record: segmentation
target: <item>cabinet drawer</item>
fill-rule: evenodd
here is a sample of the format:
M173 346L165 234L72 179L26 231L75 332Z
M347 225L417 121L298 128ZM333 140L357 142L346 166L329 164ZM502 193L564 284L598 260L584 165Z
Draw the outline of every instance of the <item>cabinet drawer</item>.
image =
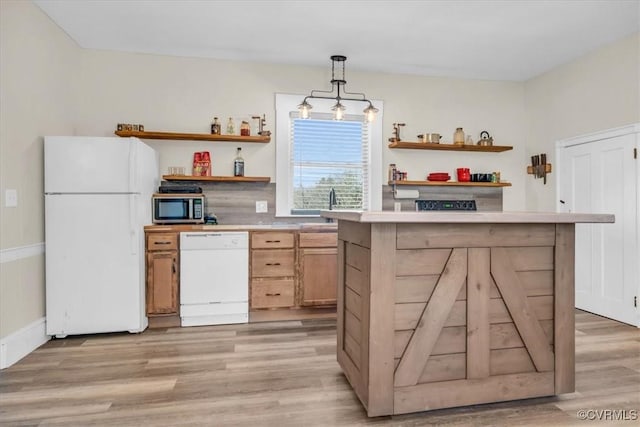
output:
M294 276L294 270L295 258L293 249L279 249L275 250L251 250L251 271L252 277L267 277L290 276Z
M262 249L275 248L294 248L294 233L290 232L253 232L251 240L252 248Z
M178 250L178 233L149 233L147 236L147 251L162 250Z
M337 233L332 232L328 233L299 233L299 247L337 247Z
M294 280L253 280L251 286L251 308L263 308L286 307L290 307L294 305Z

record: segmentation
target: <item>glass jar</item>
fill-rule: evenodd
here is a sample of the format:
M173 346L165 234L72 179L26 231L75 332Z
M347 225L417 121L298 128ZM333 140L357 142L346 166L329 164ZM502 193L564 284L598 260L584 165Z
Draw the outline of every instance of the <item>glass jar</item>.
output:
M220 135L221 133L221 127L218 117L214 117L214 119L211 126L211 133L215 135Z
M248 122L247 121L243 121L241 122L240 131L240 135L243 136L250 136L250 126Z
M464 145L465 143L465 134L462 127L458 127L454 133L453 137L453 141L454 145Z

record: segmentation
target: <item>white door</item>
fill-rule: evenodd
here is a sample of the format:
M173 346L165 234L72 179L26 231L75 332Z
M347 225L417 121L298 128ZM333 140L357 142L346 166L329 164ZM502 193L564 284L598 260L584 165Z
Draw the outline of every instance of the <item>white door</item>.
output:
M146 320L143 310L144 302L140 270L143 253L139 244L139 234L133 233L129 214L133 195L45 195L46 275L46 323L47 334L60 336L80 334L125 331L138 332L144 329Z
M45 193L115 193L134 192L138 190L132 188L135 177L130 175L131 170L134 166L136 151L131 150L132 143L130 138L100 137L46 136L44 140L44 161Z
M640 327L640 318L636 298L640 291L638 239L639 220L638 209L638 161L635 157L637 148L637 134L633 132L606 132L599 139L594 135L560 142L558 150L559 190L559 210L564 212L611 213L615 215L615 224L576 224L575 304L578 308Z

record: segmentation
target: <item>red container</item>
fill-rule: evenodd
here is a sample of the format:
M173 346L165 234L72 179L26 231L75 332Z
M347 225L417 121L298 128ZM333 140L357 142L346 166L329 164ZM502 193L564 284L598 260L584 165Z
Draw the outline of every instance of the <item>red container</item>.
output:
M456 169L458 181L461 182L470 182L471 180L470 168L459 168L457 169Z

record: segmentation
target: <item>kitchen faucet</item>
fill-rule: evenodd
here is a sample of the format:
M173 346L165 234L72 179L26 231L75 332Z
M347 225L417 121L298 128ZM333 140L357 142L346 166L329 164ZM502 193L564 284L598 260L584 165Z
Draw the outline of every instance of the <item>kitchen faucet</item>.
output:
M332 187L329 193L329 210L333 210L333 207L337 205L338 204L335 189L333 188ZM333 222L333 219L329 218L327 218L327 222Z
M329 193L329 210L333 210L333 207L337 205L338 204L335 189L333 188L332 187Z

